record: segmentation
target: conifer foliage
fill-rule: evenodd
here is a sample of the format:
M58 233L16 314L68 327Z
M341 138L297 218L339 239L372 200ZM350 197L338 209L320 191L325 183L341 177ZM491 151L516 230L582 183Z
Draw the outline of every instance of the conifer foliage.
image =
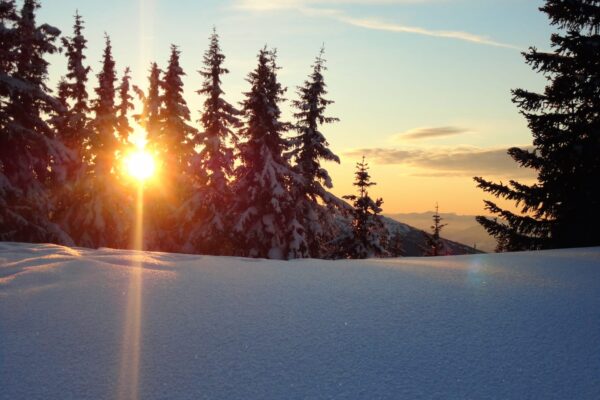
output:
M313 70L308 79L297 91L299 98L292 103L297 111L294 115L296 119L295 129L299 132L291 141L293 148L291 154L295 161L295 168L300 180L293 190L297 204L296 209L298 222L304 227L303 234L300 241L293 242L293 256L298 257L308 256L317 258L323 256L326 242L330 240L334 229L333 225L331 207L339 206L339 202L327 190L333 187L332 181L326 169L322 167L321 161L330 161L339 163L341 159L329 149L327 140L319 128L323 125L339 121L338 118L325 116L326 109L333 101L326 99L327 92L323 74L326 69L322 48L313 65Z
M161 141L162 129L161 111L163 99L160 93L161 87L161 71L156 62L152 62L150 66L148 81L148 91L146 95L139 87L134 86L134 90L143 104L142 113L134 115L134 119L138 122L146 134L146 138L153 151L158 151L158 146Z
M131 202L127 199L116 169L116 154L122 143L119 139L117 111L115 104L116 100L116 77L115 62L112 56L112 48L110 40L106 35L101 71L97 74L98 85L95 89L96 97L92 102L92 109L94 116L90 122L89 129L90 137L87 144L90 161L85 175L80 181L78 188L83 194L78 203L69 208L69 212L74 213L71 217L71 227L69 232L78 245L89 247L125 247L128 243L127 232L130 224L126 215L126 205Z
M87 41L83 35L83 19L76 11L72 37L62 37L62 42L67 58L67 74L60 87L63 100L66 102L67 109L63 115L64 123L59 134L63 143L80 157L84 157L85 147L89 138L89 116L90 108L88 102L88 95L86 87L90 67L83 64L86 58L84 53L87 48ZM76 162L74 168L84 164ZM80 171L70 171L76 174Z
M134 109L133 98L130 93L131 89L131 72L129 67L126 67L118 87L118 103L116 107L116 115L117 119L116 122L118 136L122 142L127 140L133 132L133 129L130 124L129 117L130 112Z
M353 205L352 236L346 240L343 246L346 258L366 258L382 256L388 254L385 248L388 234L387 230L379 214L382 212L383 199L379 198L374 201L369 195L368 188L377 184L371 181L368 165L363 157L362 161L357 164L354 186L358 187L358 195L347 195L342 198L351 200Z
M63 164L70 159L70 154L56 137L56 133L44 117L61 111L60 102L51 94L47 84L48 64L45 57L56 52L55 42L60 33L58 29L47 24L37 25L35 16L40 4L35 0L24 0L21 11L17 13L14 1L1 1L0 6L0 41L2 45L0 53L0 240L7 240L37 242L49 241L67 244L72 243L60 228L51 222L49 216L53 209L48 187L52 181L64 177Z
M176 45L172 45L170 57L166 71L160 85L163 91L162 100L163 107L160 109L161 133L158 140L161 144L164 161L173 170L177 170L178 174L170 178L178 178L189 173L189 163L194 151L194 145L196 140L197 130L190 125L190 111L183 96L183 86L182 77L186 75L180 65L180 52Z
M229 180L233 176L235 156L233 147L238 141L235 129L242 127L239 118L240 112L223 98L224 93L221 87L221 76L230 72L223 65L225 58L220 47L218 34L213 30L208 48L204 55L204 66L199 72L204 79L201 89L196 92L205 98L200 120L203 130L198 136L200 152L194 159L191 173L195 185L192 195L183 206L182 219L184 223L182 235L185 239L184 250L191 252L198 252L206 254L222 254L229 251L227 241L231 222L227 215L227 208L233 197Z
M333 102L327 98L323 50L317 55L308 78L297 90L293 125L282 120L280 107L286 90L278 80L277 52L263 48L258 55L258 65L246 78L250 86L239 110L223 98L222 77L228 73L216 30L211 35L200 72L203 82L197 93L204 97L199 130L194 127L184 95L180 50L173 45L164 73L155 62L151 64L147 92L133 85L128 67L119 81L110 38L107 34L92 98L88 94L88 76L92 69L86 65L87 42L83 18L76 12L72 35L61 39L68 70L59 82L56 98L47 86L48 63L44 57L59 50L55 44L61 33L56 28L35 22L38 0L25 0L19 13L13 0L1 0L0 11L0 240L51 242L89 247L130 247L136 194L142 193L144 249L283 259L305 257L367 257L384 255L387 235L380 213L382 200L371 200L367 190L372 184L364 158L357 173L358 196L348 196L354 207L328 192L333 183L323 163L341 161L331 150L322 130L324 125L339 121L326 112ZM137 182L124 178L120 163L137 142L145 140L145 151L154 155L158 164L157 178ZM350 230L348 213L352 212L352 233L343 244L343 255L331 250L340 244L337 238ZM146 135L141 140L128 121L131 113ZM137 93L143 108L135 114L131 90Z
M426 256L437 256L446 255L444 249L444 244L440 237L441 229L448 225L440 223L443 219L439 213L439 207L437 203L436 205L435 212L432 217L433 221L433 225L431 227L432 233L426 237L426 243L427 247L425 253Z
M526 61L536 71L543 74L549 82L543 93L536 93L521 89L513 90L513 99L527 120L534 139L534 150L511 148L508 152L520 166L537 171L537 183L528 185L513 181L508 185L494 183L479 177L475 178L480 188L496 196L515 201L521 210L521 214L510 212L487 200L486 209L500 217L501 221L481 216L476 219L488 232L497 238L503 250L541 249L600 245L600 214L594 211L600 208L600 115L600 3L596 0L548 0L540 10L549 16L551 22L559 31L551 36L552 52L544 52L532 47L524 56Z
M249 74L247 81L251 84L251 88L242 104L242 111L247 121L239 133L245 141L239 145L240 166L235 171L235 192L240 195L235 198L231 212L239 218L234 227L236 240L244 242L246 256L281 259L287 258L291 241L301 234L301 228L295 218L294 201L289 189L291 182L295 175L286 152L290 147L289 141L282 136L290 126L280 120L281 114L279 104L283 99L284 90L277 79L276 53L265 48L258 53L258 65L254 71Z

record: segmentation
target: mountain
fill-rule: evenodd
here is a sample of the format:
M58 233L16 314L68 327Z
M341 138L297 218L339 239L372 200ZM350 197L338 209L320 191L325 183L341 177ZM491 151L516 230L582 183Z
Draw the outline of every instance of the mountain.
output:
M493 252L496 247L496 240L491 236L487 232L481 225L476 222L475 216L467 215L460 215L453 213L439 213L444 218L443 222L448 224L442 231L442 235L448 239L474 247L478 250L486 252ZM421 213L407 213L387 214L388 217L401 222L429 232L431 229L433 211Z
M392 218L383 217L391 238L396 232L400 233L403 256L414 257L423 256L426 246L426 235L424 231ZM474 248L458 242L446 238L442 238L445 250L448 255L458 255L477 254L483 252Z
M600 389L600 295L600 248L448 257L325 261L321 260L282 261L99 249L95 250L47 245L0 242L0 400L59 399L232 399L599 399Z

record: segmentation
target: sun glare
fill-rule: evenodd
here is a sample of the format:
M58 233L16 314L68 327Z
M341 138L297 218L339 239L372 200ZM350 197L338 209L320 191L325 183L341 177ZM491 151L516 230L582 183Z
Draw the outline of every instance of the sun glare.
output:
M152 177L156 168L153 156L148 152L143 149L138 149L127 155L125 159L125 167L128 174L135 179L141 182L145 181Z

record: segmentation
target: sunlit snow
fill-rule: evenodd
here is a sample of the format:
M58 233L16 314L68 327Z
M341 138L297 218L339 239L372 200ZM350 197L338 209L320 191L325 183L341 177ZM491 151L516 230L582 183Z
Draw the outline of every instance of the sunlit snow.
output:
M594 399L600 399L600 248L511 254L353 261L296 260L290 262L123 251L75 249L51 245L0 243L0 399L117 399L122 388L124 340L139 340L138 380L129 391L142 399ZM140 324L139 338L127 339L127 328L137 317ZM132 309L131 298L139 288L139 302Z

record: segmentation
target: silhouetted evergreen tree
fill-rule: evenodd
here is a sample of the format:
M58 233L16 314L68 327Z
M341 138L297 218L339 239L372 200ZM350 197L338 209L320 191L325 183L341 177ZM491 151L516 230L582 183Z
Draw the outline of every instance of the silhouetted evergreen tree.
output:
M103 55L101 72L97 74L98 82L98 86L95 88L96 98L93 102L92 109L94 113L94 118L91 124L92 128L92 135L90 141L90 145L94 158L94 171L96 175L102 174L108 176L115 165L115 154L121 143L118 128L118 118L116 104L116 90L115 86L117 81L115 66L115 62L112 55L112 45L109 37L105 35L105 47Z
M477 218L487 231L498 239L504 250L516 250L600 245L600 215L596 212L600 207L600 115L600 67L600 3L596 0L547 0L541 11L545 12L559 31L551 36L553 51L543 52L533 48L524 54L526 61L534 70L543 74L550 81L542 94L521 89L513 90L513 99L527 120L534 137L534 150L512 148L508 152L520 166L535 169L539 181L531 186L510 180L510 185L492 183L481 178L475 178L480 188L496 196L515 201L521 210L521 215L506 210L487 200L486 209L501 217L502 221L481 216Z
M87 41L83 35L83 19L76 11L73 29L73 36L62 38L62 42L67 58L67 74L59 83L59 99L63 107L63 111L56 114L53 119L53 123L60 138L73 154L74 159L65 165L67 172L67 185L55 185L53 192L56 204L56 211L53 215L53 219L71 236L77 245L91 247L95 247L93 242L87 236L87 229L92 223L87 205L92 201L89 178L91 171L89 167L93 157L89 147L92 134L91 123L89 116L90 110L86 86L90 67L83 64L86 57L84 53L87 48Z
M292 139L291 143L293 147L291 154L296 162L295 168L300 178L300 182L292 188L297 203L296 208L297 218L303 229L303 234L292 245L291 252L294 257L323 257L324 243L332 237L333 225L333 213L331 208L339 202L337 198L329 194L327 190L332 188L332 181L328 173L321 164L321 160L327 161L340 162L339 158L328 147L328 142L320 130L320 126L338 121L337 118L325 116L326 107L334 102L325 98L327 92L322 71L326 70L322 49L315 61L312 72L304 85L298 88L299 99L292 103L297 111L294 115L297 121L295 125L298 135Z
M235 156L232 145L237 144L237 136L233 129L242 127L238 116L240 112L223 98L224 93L221 87L221 76L229 72L223 65L225 57L220 48L218 34L213 30L208 50L204 53L204 68L199 71L204 80L202 87L197 93L206 97L200 120L204 130L198 135L200 150L193 164L193 174L196 178L194 191L188 201L183 205L182 210L184 248L187 252L197 252L205 254L225 254L231 251L228 247L227 238L231 222L226 211L232 201L232 194L228 179L233 176Z
M343 245L344 256L350 258L364 258L377 257L387 255L385 248L388 234L385 226L379 214L383 211L381 207L384 201L381 198L374 200L369 196L368 188L376 184L370 181L369 168L363 156L362 162L357 163L354 186L358 187L359 194L343 196L344 199L351 200L353 205L352 236L346 239Z
M146 94L135 85L134 88L143 105L142 113L133 115L135 119L146 133L146 150L155 155L160 166L158 184L147 188L144 193L144 248L149 250L172 251L174 246L173 227L169 226L169 219L173 212L172 202L177 198L170 193L175 184L169 181L169 177L163 174L166 169L173 170L178 169L176 165L169 165L166 156L169 148L164 137L165 132L164 125L164 97L161 91L162 86L161 71L154 61L150 68L148 92Z
M439 207L436 203L435 213L432 217L433 221L433 225L431 227L432 233L427 235L426 239L426 243L425 256L438 256L445 255L444 248L444 244L441 238L440 234L443 227L447 226L447 224L443 224L440 222L444 219L439 215Z
M0 41L2 45L0 51L0 239L18 241L72 243L69 237L56 225L50 222L50 214L54 211L48 193L48 186L52 180L61 179L64 175L63 165L70 155L44 117L61 111L60 102L52 96L46 84L48 64L44 56L57 52L55 41L60 34L59 30L47 24L37 25L35 15L39 5L36 0L24 0L20 13L16 13L13 1L0 2Z
M95 89L96 97L92 103L92 109L94 116L89 125L89 132L90 136L87 142L90 164L85 175L77 184L77 188L81 195L77 204L73 204L67 211L67 220L69 224L69 232L77 244L86 247L123 247L127 245L127 230L129 223L124 210L130 202L126 198L117 176L115 154L119 147L120 143L117 130L117 111L115 105L116 90L115 92L116 73L110 40L106 35L106 43L102 61L102 70L97 74L98 85Z
M83 18L76 12L73 36L62 38L62 42L67 58L67 73L60 88L61 94L67 104L65 115L65 122L62 130L58 132L63 143L72 151L77 153L77 161L70 167L71 171L70 178L74 179L81 170L82 163L79 158L84 159L89 162L89 155L85 154L87 143L90 137L89 124L89 114L88 95L86 87L90 66L84 66L85 56L84 52L87 48L87 41L83 35Z
M183 95L183 86L182 77L186 75L179 63L180 52L176 46L172 45L168 67L160 84L163 90L162 102L163 106L160 111L160 116L162 123L161 137L157 140L162 150L163 161L168 164L175 178L183 177L190 173L189 166L190 160L193 154L198 132L194 127L190 126L190 112Z
M277 80L276 54L264 48L258 53L258 66L248 77L251 88L242 104L242 111L247 119L239 134L246 140L238 146L241 163L235 170L235 197L231 212L238 219L234 229L236 236L236 243L240 243L240 248L244 247L246 256L280 259L288 256L290 244L301 227L295 217L294 202L289 190L290 181L294 175L289 159L285 154L291 145L282 135L289 129L288 125L280 120L281 112L279 106L285 91Z
M118 89L118 94L119 102L116 109L117 119L116 123L118 135L121 141L125 143L133 132L133 129L130 124L129 119L129 115L130 111L134 110L134 106L132 102L133 98L130 93L131 86L130 82L131 78L130 73L130 69L128 66L124 71Z
M138 87L134 85L134 90L143 104L143 108L141 114L135 114L134 118L140 125L146 133L149 147L154 151L158 151L160 146L163 125L161 117L161 110L163 103L163 99L160 93L161 82L160 77L162 71L154 61L150 67L148 93L146 94Z

